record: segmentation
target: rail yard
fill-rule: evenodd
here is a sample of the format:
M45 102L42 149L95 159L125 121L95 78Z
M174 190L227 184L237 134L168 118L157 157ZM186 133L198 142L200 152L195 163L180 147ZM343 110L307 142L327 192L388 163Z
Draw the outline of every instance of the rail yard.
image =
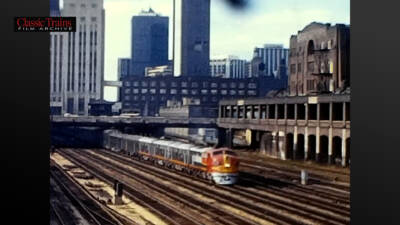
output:
M51 220L56 224L231 224L350 224L350 197L349 184L345 182L337 182L329 178L310 172L307 185L301 185L300 172L275 165L262 164L247 158L242 160L239 169L239 181L233 185L219 185L188 173L150 161L131 156L125 152L117 152L104 149L78 149L58 148L51 155L51 163L50 167L52 200L51 205ZM123 185L122 203L115 204L113 187L116 181Z

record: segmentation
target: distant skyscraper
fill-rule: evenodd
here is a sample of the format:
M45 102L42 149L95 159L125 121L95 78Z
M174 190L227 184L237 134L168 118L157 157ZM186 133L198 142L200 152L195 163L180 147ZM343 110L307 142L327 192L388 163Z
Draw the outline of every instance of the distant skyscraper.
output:
M119 80L124 77L129 75L130 71L131 63L131 59L129 58L119 58L118 61L118 80Z
M131 61L132 59L131 75L144 76L146 67L150 67L164 65L168 64L168 29L169 21L168 17L161 16L157 14L150 8L148 11L143 11L138 15L132 17L132 44Z
M230 56L226 57L221 57L218 59L214 59L210 60L210 68L211 76L213 77L232 78L237 79L241 79L246 78L246 61L234 56Z
M285 59L286 65L287 68L288 66L288 60L289 50L285 48L283 48L283 45L279 44L265 44L263 48L255 48L254 51L254 58L259 57L260 57L265 66L265 70L264 74L267 76L273 76L277 77L281 66L280 63L283 61L280 59Z
M173 48L174 70L174 76L210 76L209 68L210 58L210 0L173 0L173 9L174 25L173 34L174 44Z
M50 83L51 81L50 104L52 113L71 113L75 114L88 115L88 104L90 100L96 100L103 99L104 59L104 24L105 12L103 8L103 0L64 0L63 8L61 11L61 16L70 17L76 17L76 32L52 32L50 35L51 40L50 53Z
M59 0L50 0L50 16L55 17L61 16L60 15Z

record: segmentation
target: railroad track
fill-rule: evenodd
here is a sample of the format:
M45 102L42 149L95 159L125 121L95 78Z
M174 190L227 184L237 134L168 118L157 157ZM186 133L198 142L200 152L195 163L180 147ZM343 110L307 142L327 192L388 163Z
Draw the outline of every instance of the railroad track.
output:
M102 170L106 168L111 169L124 176L118 176L119 181L124 184L126 191L131 194L134 192L134 200L139 200L137 203L144 205L150 206L156 214L160 215L164 220L173 224L252 224L256 224L236 216L234 216L221 209L219 209L211 204L206 204L193 198L190 195L184 194L170 187L164 186L160 187L160 184L154 184L154 180L149 179L139 174L133 174L111 166L99 160L95 160L89 157L84 157L81 151L79 155L71 152L61 151L60 153L69 160L78 165L102 180L107 180L111 183L117 175L113 177ZM144 188L154 190L167 196L173 200L175 205L180 204L193 208L201 212L201 216L206 215L214 220L201 223L196 220L204 220L204 218L199 218L181 211L177 208L173 208L161 203L160 200L148 195L145 197L145 193ZM140 186L132 187L131 183L125 180L134 180L141 184L140 191L135 190ZM136 199L139 195L141 199ZM98 165L96 169L95 163Z
M269 205L273 205L279 210L286 210L292 213L316 219L314 220L319 222L322 218L324 224L328 224L330 223L335 224L335 221L326 220L326 219L321 217L333 218L333 220L337 220L344 224L348 223L350 214L349 209L350 208L338 206L337 202L333 202L329 207L329 202L324 202L318 203L315 199L303 196L301 197L305 200L299 203L303 203L302 205L292 201L299 200L299 197L293 197L287 193L284 196L290 200L283 201L278 199L276 194L274 198L271 198L274 196L262 194L255 191L243 190L238 190L242 186L236 185L234 189L233 187L219 186L211 187L210 192L211 192L215 189L224 190L224 191L236 194L239 196L243 196L252 201L257 202L261 202ZM108 157L119 157L123 163L128 164L131 162L138 162L132 159L128 159L118 154L108 151L100 151ZM187 182L188 185L194 185L192 181L193 177L182 174L190 179ZM325 210L326 215L321 214L318 212L321 208ZM203 179L198 181L205 183L209 186ZM164 173L164 169L157 172L160 173ZM177 179L171 177L168 179ZM293 207L288 207L289 204ZM314 205L310 207L308 205ZM320 215L319 217L315 215ZM175 173L177 172L173 170Z
M230 187L221 187L223 186L210 187L207 183L208 190L213 196L207 196L219 200L228 199L234 199L235 206L246 206L248 213L262 217L261 212L269 216L269 221L279 218L279 221L273 221L277 223L287 223L291 224L298 223L298 219L288 218L276 213L276 211L285 211L295 215L299 216L304 220L311 219L313 223L328 224L347 224L349 220L347 217L346 211L338 209L331 213L328 211L326 215L321 216L316 207L314 202L314 208L304 205L306 202L302 202L295 204L293 202L286 200L279 200L275 195L275 198L267 195L256 194L256 192L248 193L248 190L241 190ZM192 181L194 177L190 177L190 180L183 181L182 179L170 176L165 174L165 171L158 169L160 171L152 171L148 167L145 172L165 179L174 180L175 184L181 186L185 185L185 187L194 191L199 191ZM127 159L123 156L107 151L100 151L103 155L125 164L129 163L130 167L132 163L140 163L134 160ZM247 201L239 200L237 199L238 195L245 197L249 200L258 203L255 205L250 205ZM260 202L265 205L272 206L275 208L268 208L257 206ZM222 193L215 192L215 188L229 193L229 195ZM204 190L204 186L198 188ZM144 167L139 166L143 171ZM309 209L302 209L303 206ZM233 193L237 196L232 197ZM90 157L95 157L95 155L91 155ZM154 169L156 167L150 166ZM220 196L220 199L216 198ZM326 206L324 210L327 210Z
M259 170L260 172L264 171L270 174L272 173L287 179L288 180L298 179L300 175L301 169L292 169L272 164L266 164L246 159L241 159L241 168L249 168L255 170ZM317 184L325 185L342 190L350 191L350 184L345 182L335 182L335 179L330 177L317 174L310 172L309 175L309 182ZM324 172L334 174L331 170L325 170L317 168L311 168L309 169L305 168L305 170L314 171ZM334 175L341 176L349 176L349 174L341 172L338 172Z
M51 161L50 170L50 177L62 191L63 193L69 200L87 222L94 225L116 225L133 224L132 222L128 222L127 219L120 215L115 214L103 206L100 205L95 199L91 197L81 188L79 184L75 182L53 161ZM53 211L58 222L57 223L62 225L73 224L71 218L64 218L63 214L60 212L54 204L51 204Z

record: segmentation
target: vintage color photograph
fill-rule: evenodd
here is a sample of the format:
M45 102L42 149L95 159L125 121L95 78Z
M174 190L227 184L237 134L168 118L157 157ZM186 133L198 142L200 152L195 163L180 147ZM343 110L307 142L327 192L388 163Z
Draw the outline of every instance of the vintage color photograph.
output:
M50 225L78 224L175 225L292 224L350 224L350 1L279 0L50 0L50 17L72 17L76 19L76 31L50 31L50 122L51 126L50 173Z

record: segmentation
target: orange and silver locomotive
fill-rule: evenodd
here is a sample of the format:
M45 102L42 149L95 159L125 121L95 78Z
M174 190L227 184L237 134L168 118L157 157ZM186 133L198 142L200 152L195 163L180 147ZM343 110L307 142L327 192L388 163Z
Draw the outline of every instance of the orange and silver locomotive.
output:
M104 133L104 147L113 151L123 152L139 159L144 160L152 161L156 164L181 171L187 172L189 174L213 181L217 184L228 185L236 183L238 179L238 174L239 160L235 153L227 148L213 148L201 147L176 141L163 140L135 135L124 134L115 130L106 130Z

